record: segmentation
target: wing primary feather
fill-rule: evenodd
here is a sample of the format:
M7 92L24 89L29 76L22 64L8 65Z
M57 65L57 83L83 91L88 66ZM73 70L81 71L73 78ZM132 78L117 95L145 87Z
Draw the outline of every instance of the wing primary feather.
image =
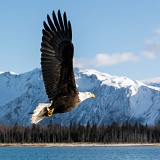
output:
M69 34L70 39L72 40L72 30L70 21L68 21Z
M54 22L54 23L56 27L56 28L59 32L60 28L60 27L56 16L54 10L52 14Z
M64 23L65 31L68 32L67 19L66 12L64 12L63 17Z
M48 32L52 33L51 29L49 28L45 21L43 23L45 30L49 31Z
M45 37L46 36L51 39L52 37L53 39L53 35L49 33L51 32L49 32L44 29L43 28L42 33Z
M56 29L53 23L52 24L52 20L51 20L49 15L47 15L47 17L48 23L50 27L52 30L53 31L57 32L56 31Z
M60 26L62 30L63 31L64 31L64 27L61 14L59 9L58 11L58 17Z

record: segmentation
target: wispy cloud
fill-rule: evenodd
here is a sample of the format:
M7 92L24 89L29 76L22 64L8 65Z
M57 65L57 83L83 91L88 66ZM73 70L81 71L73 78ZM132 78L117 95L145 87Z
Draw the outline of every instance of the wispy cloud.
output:
M138 59L139 58L132 53L128 52L124 53L120 53L108 54L103 53L97 54L94 60L93 61L96 66L105 66L114 65L125 62L130 61L137 61Z
M145 43L145 49L142 53L145 57L150 58L152 59L156 57L157 54L160 54L160 28L156 30L155 29L155 33L156 33L154 37L150 39L148 39Z
M126 53L117 53L109 54L103 53L97 54L94 58L90 60L86 60L82 58L74 58L74 66L77 67L82 68L90 65L98 67L107 66L116 65L120 63L131 61L133 62L134 60L134 62L138 60L139 58L138 56L134 55L135 54L128 52L124 52Z
M159 28L155 30L155 33L158 35L156 36L160 36L160 28Z
M85 59L81 58L75 58L74 57L73 62L74 67L82 68L87 66L87 61Z
M156 53L155 52L146 50L147 51L143 51L142 54L144 56L148 58L153 59L156 57Z

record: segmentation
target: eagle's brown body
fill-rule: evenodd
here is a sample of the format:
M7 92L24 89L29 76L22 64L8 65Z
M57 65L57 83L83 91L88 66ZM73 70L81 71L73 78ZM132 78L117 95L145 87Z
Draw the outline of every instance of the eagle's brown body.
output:
M53 102L52 106L54 107L52 108L55 108L53 114L56 113L62 113L67 112L71 110L77 106L80 102L78 98L74 94L70 94L70 96L61 96L61 97L54 102ZM73 96L72 99L69 97L72 96ZM58 107L55 107L56 105Z

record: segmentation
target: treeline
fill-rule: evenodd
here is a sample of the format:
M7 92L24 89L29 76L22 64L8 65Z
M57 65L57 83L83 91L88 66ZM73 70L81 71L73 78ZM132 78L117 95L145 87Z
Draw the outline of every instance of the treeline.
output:
M8 126L0 125L0 143L54 143L59 142L57 143L64 142L68 143L75 142L90 142L113 143L159 143L160 141L160 125L158 124L154 126L142 125L137 123L133 124L132 125L127 122L122 125L118 125L117 123L113 123L112 125L104 125L100 126L94 125L90 125L88 121L87 126L83 126L79 124L77 125L71 123L70 126L63 126L56 124L52 124L52 122L50 122L50 124L46 126L41 125L37 125L27 126L26 127L16 124L13 126Z

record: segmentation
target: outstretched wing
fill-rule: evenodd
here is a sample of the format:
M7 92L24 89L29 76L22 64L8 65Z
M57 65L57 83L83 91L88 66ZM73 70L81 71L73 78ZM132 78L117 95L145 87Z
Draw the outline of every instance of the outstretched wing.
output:
M54 100L57 95L70 83L73 90L76 90L76 86L74 77L73 66L73 52L72 35L72 31L70 21L67 21L66 13L64 11L63 18L62 17L60 11L58 11L58 19L56 16L54 10L52 14L53 22L52 22L51 18L47 14L48 26L44 21L44 26L41 47L41 61L42 73L46 91L47 95L50 100Z

